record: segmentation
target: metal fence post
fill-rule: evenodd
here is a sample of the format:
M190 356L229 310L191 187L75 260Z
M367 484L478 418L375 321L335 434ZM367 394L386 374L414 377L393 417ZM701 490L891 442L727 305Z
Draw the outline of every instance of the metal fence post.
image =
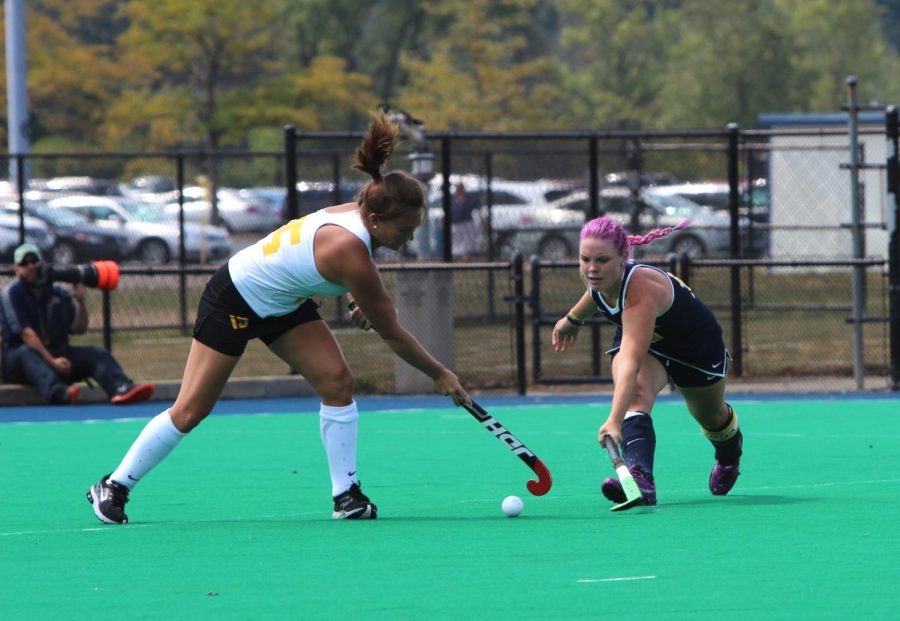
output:
M524 279L523 258L521 254L516 254L513 261L513 271L515 303L516 349L517 391L520 396L525 396L527 388L525 340L524 287Z
M285 210L285 220L289 221L297 218L299 214L297 183L298 180L296 160L296 150L297 140L294 126L287 124L284 128L285 160L285 177L286 187Z
M589 206L589 212L586 219L589 220L597 218L600 214L599 203L599 192L600 188L599 177L599 164L598 139L596 135L592 135L589 139Z
M533 380L536 384L541 378L541 368L540 321L542 316L541 307L541 286L540 261L537 256L532 256L530 260L531 270L531 296L530 303L532 314L532 364L533 366L532 373Z
M452 197L450 183L450 177L452 169L451 162L451 148L449 136L441 136L441 146L442 160L441 164L442 172L442 201L444 212L442 235L443 245L443 260L451 264L453 260L452 249Z
M739 178L739 129L737 123L729 123L727 127L728 135L728 160L729 210L731 214L731 231L732 257L740 256L739 205L739 194L738 190ZM730 270L731 336L732 352L732 368L734 377L740 377L742 373L742 352L743 348L741 330L742 321L741 308L741 274L739 265L731 265Z
M857 80L856 76L849 76L847 80L848 90L848 115L850 150L850 185L853 259L864 259L863 241L862 237L864 233L859 192L859 173L860 165L859 158ZM852 286L853 293L852 308L854 347L854 379L858 389L864 389L863 330L864 302L865 294L864 290L865 266L858 264L853 267Z
M184 270L186 263L184 208L185 158L183 153L176 154L176 182L178 190L178 201L179 257L179 290L180 322L181 328L184 332L188 329L187 286L187 276Z
M493 270L488 270L488 321L493 322L496 315L495 302L495 286ZM487 220L488 224L487 226L488 260L492 262L494 259L494 250L490 232L492 231L492 224L490 210L488 210ZM485 175L489 180L493 175L493 153L488 149L484 154ZM490 205L490 185L488 185L488 196Z
M492 190L493 168L493 152L488 149L485 153L485 165L484 174L486 181L485 195L486 217L487 222L486 226L487 234L487 255L489 261L493 261L496 257L496 250L493 237L493 224L492 211L493 201Z
M25 208L26 176L25 172L26 166L25 156L21 154L15 155L16 167L16 183L19 201L19 243L25 243Z
M342 178L341 169L341 161L340 154L334 153L331 158L332 180L334 186L333 193L333 204L338 205L343 203L346 199L342 196L341 183Z
M886 113L887 155L887 190L894 202L888 205L888 231L889 241L888 250L889 331L890 385L892 391L900 390L900 233L897 226L900 215L900 161L898 161L898 137L900 137L900 114L895 106L889 106Z

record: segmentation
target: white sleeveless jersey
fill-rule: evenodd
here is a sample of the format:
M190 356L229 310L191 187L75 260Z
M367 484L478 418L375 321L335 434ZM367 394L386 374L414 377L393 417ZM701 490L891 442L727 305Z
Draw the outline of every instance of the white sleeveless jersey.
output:
M229 273L237 290L255 313L261 317L282 316L292 312L312 295L339 296L349 291L345 286L325 280L316 267L313 252L315 235L320 227L327 224L338 225L354 234L363 242L371 256L371 236L364 226L358 210L339 213L328 213L323 209L288 223L254 244L236 253L228 262Z

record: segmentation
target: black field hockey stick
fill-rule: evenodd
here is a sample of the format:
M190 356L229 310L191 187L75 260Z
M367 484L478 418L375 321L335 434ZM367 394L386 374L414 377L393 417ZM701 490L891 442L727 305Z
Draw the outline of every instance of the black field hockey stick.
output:
M615 505L610 509L613 511L621 511L632 507L640 503L642 499L642 495L640 489L630 471L625 464L623 459L620 454L618 445L614 439L607 434L604 438L604 444L608 452L618 479L621 484L626 497L624 502Z
M507 445L510 450L529 466L538 478L527 482L526 486L531 495L540 496L546 494L552 486L552 477L546 465L530 450L491 415L478 404L472 400L471 406L464 404L465 409L471 414L489 431L498 439Z

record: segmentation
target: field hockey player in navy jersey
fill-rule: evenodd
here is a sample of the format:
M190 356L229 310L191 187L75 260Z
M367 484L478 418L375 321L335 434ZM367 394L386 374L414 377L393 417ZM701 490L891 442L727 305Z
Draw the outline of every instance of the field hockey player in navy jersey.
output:
M630 260L630 248L653 241L689 224L684 222L675 227L654 230L642 236L628 235L617 222L606 216L588 221L580 231L579 268L586 290L571 310L554 325L552 343L556 352L565 352L575 344L584 321L599 312L617 326L610 353L614 389L609 415L599 429L598 438L602 447L607 434L621 446L623 459L640 487L643 505L655 505L657 501L653 471L656 440L651 414L657 395L671 381L681 395L688 409L714 447L715 461L709 480L709 489L713 495L726 495L738 479L743 436L735 412L725 400L726 380L729 358L720 327L711 311L684 282L663 270ZM607 478L600 487L604 496L614 503L625 503L626 496L617 478Z

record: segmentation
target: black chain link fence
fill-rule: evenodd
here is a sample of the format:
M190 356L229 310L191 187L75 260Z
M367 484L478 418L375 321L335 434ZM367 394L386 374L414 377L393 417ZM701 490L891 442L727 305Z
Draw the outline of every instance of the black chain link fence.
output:
M666 263L668 253L677 253L681 275L716 312L743 378L853 374L853 233L859 232L869 262L856 268L864 273L863 356L866 374L886 374L889 363L887 310L886 227L889 211L883 171L873 164L885 161L883 132L864 131L866 168L861 173L862 224L852 225L847 132L783 131L714 132L608 132L428 135L426 144L434 170L421 176L428 189L429 217L414 241L400 252L376 254L387 287L394 297L405 265L428 263L452 275L453 364L469 387L510 389L522 381L605 381L609 364L602 352L612 336L611 327L594 326L576 351L559 357L549 349L550 322L564 313L582 292L576 263L578 233L585 220L604 213L617 217L634 233L692 218L693 226L639 250L638 259ZM16 177L22 169L31 181L24 189L9 183L0 199L0 254L6 262L23 236L41 242L52 260L72 223L53 223L46 212L72 213L86 240L117 232L123 251L121 285L108 297L108 324L104 324L104 294L92 291L87 298L93 318L91 332L75 341L106 343L131 375L140 379L180 379L198 299L208 275L232 253L251 244L290 218L328 205L351 201L367 179L349 167L361 134L305 134L287 130L285 152L56 154L1 159ZM392 392L396 387L396 360L376 335L350 329L338 299L323 299L320 308L345 351L360 391ZM539 256L540 300L515 298L512 258L517 254ZM239 377L283 375L291 372L259 343L253 343L234 373ZM526 321L541 325L523 345L516 339L515 300L527 305ZM167 232L166 253L140 252L157 225ZM467 190L472 225L453 212L457 184ZM391 166L410 169L421 159L422 150L396 153ZM736 203L731 202L729 179L732 164L738 170ZM730 137L737 136L737 162L729 162ZM96 259L86 250L70 255L73 261ZM532 268L526 260L524 289L531 287ZM107 208L111 203L125 205L129 213ZM287 187L295 179L296 203ZM215 248L225 238L228 252ZM735 274L740 304L735 305Z
M726 343L735 359L730 375L753 379L781 379L824 376L854 377L854 342L852 336L852 261L764 262L741 261L740 321L735 324L734 306L731 299L731 261L709 260L684 263L670 269L665 262L656 264L674 273L690 284L692 290L712 308L724 332ZM571 308L581 291L576 262L537 263L529 281L540 286L540 306L532 313L541 330L532 335L533 349L537 354L530 372L533 380L540 383L561 384L608 380L610 373L608 359L601 355L608 347L616 328L601 318L590 321L580 337L579 355L555 354L550 344L550 331L555 321ZM887 284L883 260L874 259L864 262L867 294L863 332L864 339L863 358L866 376L885 376L889 371L889 327L887 321Z

